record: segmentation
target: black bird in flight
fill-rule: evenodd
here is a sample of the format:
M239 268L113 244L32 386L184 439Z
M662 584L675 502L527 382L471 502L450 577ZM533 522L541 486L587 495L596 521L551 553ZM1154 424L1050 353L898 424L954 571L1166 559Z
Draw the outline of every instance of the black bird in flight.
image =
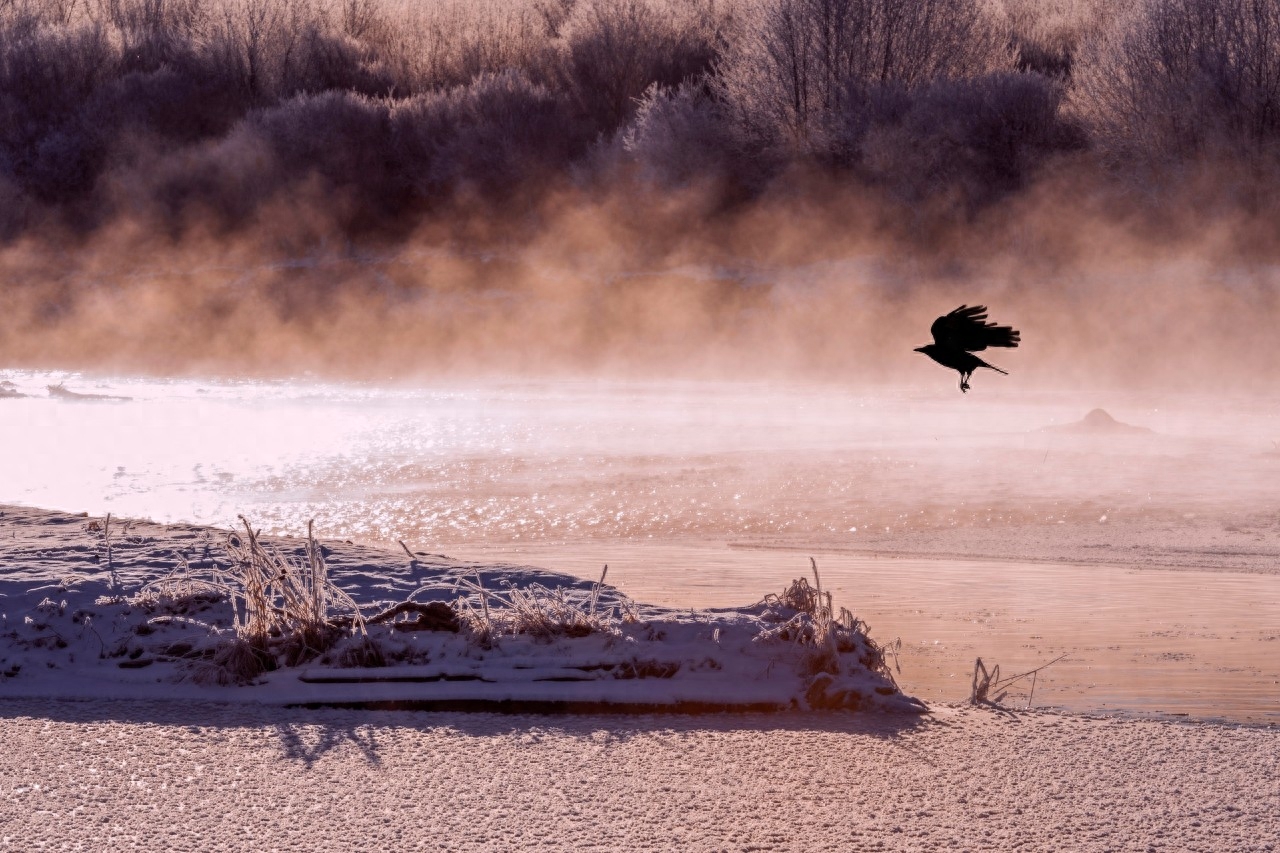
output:
M1021 333L1009 326L1000 326L987 321L987 308L983 306L967 306L963 305L948 314L937 318L930 328L935 343L914 349L942 365L960 371L960 390L965 393L970 388L968 380L976 368L987 367L1007 376L1007 372L984 361L971 353L990 347L1018 347Z

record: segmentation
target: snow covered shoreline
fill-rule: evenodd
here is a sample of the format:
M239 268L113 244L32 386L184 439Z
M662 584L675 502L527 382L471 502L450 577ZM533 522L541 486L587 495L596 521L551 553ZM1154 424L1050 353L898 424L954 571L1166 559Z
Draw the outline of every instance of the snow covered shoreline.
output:
M803 580L752 605L690 612L637 604L606 585L529 567L467 564L434 554L395 554L338 542L285 540L262 545L249 527L237 533L8 507L0 516L0 629L0 697L71 699L173 699L373 707L576 711L690 711L873 708L919 713L926 708L897 689L885 654L851 613L835 610L830 596Z

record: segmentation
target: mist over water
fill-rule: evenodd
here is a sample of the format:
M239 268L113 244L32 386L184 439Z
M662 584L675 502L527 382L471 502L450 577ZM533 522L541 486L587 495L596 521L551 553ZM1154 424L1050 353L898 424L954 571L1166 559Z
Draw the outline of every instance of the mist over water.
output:
M1027 389L1272 392L1278 380L1271 321L1280 308L1276 266L1226 258L1198 244L1157 256L1085 226L1071 251L1090 251L1093 257L1049 264L1050 220L1027 220L1032 246L975 245L952 255L930 256L840 232L829 218L790 220L782 210L726 234L692 227L687 238L644 250L642 234L604 219L608 211L598 209L551 223L539 242L490 250L413 245L379 251L328 249L266 261L263 247L213 244L195 249L126 241L65 256L0 249L9 308L0 319L0 356L11 366L169 375L289 377L303 374L381 383L560 378L706 379L833 382L866 391L918 381L921 358L908 351L927 342L931 319L962 304L988 303L996 319L1022 329L1025 347L987 355L1016 380L983 382L991 390L1014 385ZM768 229L768 237L748 246L756 229Z
M994 373L966 397L921 359L921 373L946 390L945 396L925 384L870 394L826 384L566 380L420 388L293 382L164 381L8 373L16 388L33 396L4 401L3 442L29 450L6 458L3 500L225 525L241 511L274 532L298 531L313 516L329 536L391 542L401 539L440 544L701 537L803 537L850 542L888 532L1069 522L1174 517L1189 513L1265 513L1274 501L1272 478L1280 414L1247 398L1213 404L1205 397L1068 393L1021 394L998 388ZM1152 432L1091 435L1043 429L1078 421L1094 401ZM75 391L128 397L128 401L56 399L44 395L56 378Z

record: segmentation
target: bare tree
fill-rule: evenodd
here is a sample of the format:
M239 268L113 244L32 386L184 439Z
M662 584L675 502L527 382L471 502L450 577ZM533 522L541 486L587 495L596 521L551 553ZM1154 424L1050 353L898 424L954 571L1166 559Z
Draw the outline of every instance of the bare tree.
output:
M612 131L634 112L639 98L652 83L674 85L707 69L714 57L704 20L697 18L698 4L690 4L693 14L679 14L673 4L662 4L647 0L580 0L563 27L562 50L553 77L574 101L581 115L604 131Z
M757 142L769 141L803 149L823 148L830 121L867 87L891 83L910 88L935 79L968 77L1010 67L1012 57L994 9L971 0L761 0L720 68L716 85L746 134Z
M1090 46L1082 58L1074 104L1090 124L1099 148L1113 159L1174 162L1209 156L1252 156L1280 152L1280 0L1147 0Z

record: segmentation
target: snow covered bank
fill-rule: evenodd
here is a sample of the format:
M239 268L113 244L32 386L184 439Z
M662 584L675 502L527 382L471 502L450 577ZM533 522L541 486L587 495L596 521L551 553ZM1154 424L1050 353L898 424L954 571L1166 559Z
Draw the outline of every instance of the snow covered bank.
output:
M571 717L382 713L168 702L60 702L0 700L0 850L524 850L758 850L1274 851L1280 848L1280 730L937 707L927 716L831 713L689 716Z
M162 698L401 707L572 710L781 710L795 708L878 708L919 713L925 707L897 689L886 654L851 613L834 607L830 595L803 579L751 606L688 612L633 603L607 585L527 567L462 563L437 554L392 553L313 539L263 543L248 525L238 533L10 508L0 514L0 696Z

